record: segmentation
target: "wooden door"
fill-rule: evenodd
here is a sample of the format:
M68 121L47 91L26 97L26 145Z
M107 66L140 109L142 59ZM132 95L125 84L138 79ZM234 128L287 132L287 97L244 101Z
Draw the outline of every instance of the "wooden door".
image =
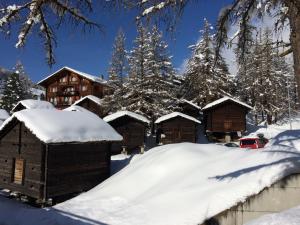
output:
M232 129L232 120L224 120L224 130L227 131L231 131Z
M17 184L23 184L24 172L24 159L15 159L14 172L14 177L13 182Z

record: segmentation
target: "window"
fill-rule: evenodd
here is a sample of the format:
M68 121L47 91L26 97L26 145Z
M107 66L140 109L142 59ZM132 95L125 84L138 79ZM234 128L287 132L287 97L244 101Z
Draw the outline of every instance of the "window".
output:
M14 159L14 167L13 182L17 184L23 184L24 176L24 159Z
M51 89L50 87L50 92L54 92L53 93L57 92L57 87L52 87Z
M61 84L62 83L66 83L67 81L67 77L63 77L61 78L60 79Z
M76 82L77 81L77 77L73 76L70 78L71 83L72 82Z
M87 91L88 87L87 89L87 85L83 85L82 87L82 91Z
M64 100L65 103L68 103L69 99L68 97L65 97Z

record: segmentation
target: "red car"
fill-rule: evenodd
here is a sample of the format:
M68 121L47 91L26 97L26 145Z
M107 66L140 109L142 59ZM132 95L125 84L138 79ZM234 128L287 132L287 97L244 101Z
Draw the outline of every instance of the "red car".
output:
M268 140L266 138L262 137L244 137L246 138L241 138L240 141L240 148L249 148L254 149L263 148L268 142Z

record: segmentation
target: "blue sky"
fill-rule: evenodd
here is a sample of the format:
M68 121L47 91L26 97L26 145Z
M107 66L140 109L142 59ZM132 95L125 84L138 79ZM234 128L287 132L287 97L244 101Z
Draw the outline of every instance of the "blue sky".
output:
M129 50L132 46L132 42L136 34L136 27L134 22L135 12L114 12L102 11L89 16L103 25L105 33L103 34L96 31L83 34L80 28L71 29L66 25L56 31L58 44L55 50L56 63L51 69L46 63L45 58L45 54L41 40L35 34L30 36L25 47L21 49L14 48L17 38L17 34L13 32L10 38L5 38L0 33L0 66L10 69L14 66L17 60L21 60L27 73L33 81L37 82L47 75L65 65L81 71L95 75L103 75L107 78L107 70L111 55L113 41L118 30L121 26L126 36L126 46ZM220 10L223 6L230 4L233 0L202 0L195 3L192 0L185 11L181 20L177 26L177 31L173 36L169 35L164 36L169 45L170 52L173 57L173 63L175 68L180 68L184 60L189 57L190 51L187 47L196 42L199 38L199 31L202 27L204 18L207 18L214 26Z

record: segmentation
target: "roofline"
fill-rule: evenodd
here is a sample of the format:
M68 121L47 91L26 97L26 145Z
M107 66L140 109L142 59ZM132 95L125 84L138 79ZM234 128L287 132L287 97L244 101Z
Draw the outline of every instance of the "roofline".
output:
M209 103L201 109L203 110L201 111L205 111L216 107L221 104L222 104L227 101L231 101L239 105L245 107L243 108L247 108L249 111L253 109L253 107L245 103L241 104L242 102L241 103L237 100L236 100L233 98L228 97L228 98L223 101L219 103L206 108L206 106L213 103L214 102L219 100L223 98L221 98L216 100L210 103Z
M105 118L104 116L103 120L108 123L109 123L123 117L127 116L137 121L144 123L148 125L152 122L145 117L145 116L138 114L137 113L125 110L125 111L119 111L112 114L105 116L108 117L120 112L125 112L134 113L145 118L148 122L138 119L127 114L124 114L111 120L107 122L108 121L104 120Z
M65 66L63 67L49 75L45 78L39 81L37 84L43 86L42 83L49 79L50 78L54 76L58 73L64 70L67 70L77 74L80 76L84 77L84 78L93 82L97 83L99 83L95 81L90 78L84 76L80 74L77 73L82 71L77 71L74 69L67 66ZM111 87L112 86L107 85L109 84L101 83L104 85ZM95 76L90 74L88 75L92 76L97 77ZM83 71L82 73L84 73Z
M72 105L76 105L81 102L85 100L86 99L88 99L101 106L100 102L97 102L95 101L91 98L88 97L91 96L91 95L87 95L83 97L73 103ZM93 96L99 98L96 96L92 95ZM100 97L99 100L101 100Z
M164 120L157 122L161 117L167 116L173 113L167 114L165 115L160 117L153 123L158 124L159 124L165 121L167 121L173 119L177 117L180 117L194 122L200 124L202 124L201 121L200 121L197 119L193 117L183 113L177 112L172 112L178 114L174 116Z

